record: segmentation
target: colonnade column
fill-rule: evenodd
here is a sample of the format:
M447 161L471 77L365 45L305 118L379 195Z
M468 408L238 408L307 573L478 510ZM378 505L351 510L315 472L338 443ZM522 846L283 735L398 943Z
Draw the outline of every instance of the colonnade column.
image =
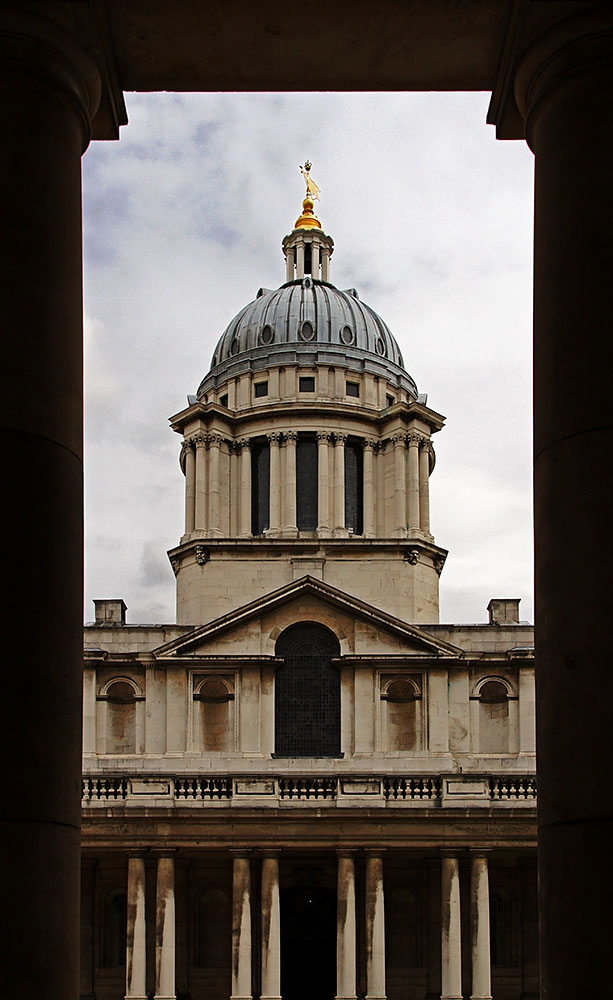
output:
M419 530L420 526L420 516L419 503L420 493L419 470L419 438L416 433L411 433L407 436L408 450L408 493L407 516L409 532L412 533Z
M261 891L261 1000L281 1000L280 930L279 862L278 855L264 852L262 862Z
M294 248L288 248L286 252L286 280L291 282L294 278Z
M139 853L128 857L127 898L126 955L126 1000L145 1000L147 995L146 984L146 929L145 906L145 866L144 855Z
M491 991L490 944L489 897L488 859L486 853L471 852L471 943L472 965L472 983L471 1000L492 1000Z
M295 535L297 531L296 482L296 457L297 433L291 431L284 434L285 456L285 485L283 527L284 534Z
M395 523L392 534L401 537L406 537L407 516L406 511L406 439L404 434L398 433L391 438L394 448L394 519Z
M441 1000L462 1000L462 977L460 907L459 861L457 855L444 852L442 858L441 902L442 906L441 921L441 977L442 983Z
M83 572L81 156L89 144L91 123L100 102L101 80L97 65L69 28L82 17L89 31L92 11L41 4L1 4L0 9L0 105L2 112L4 153L0 163L4 244L2 271L3 327L10 335L10 347L3 352L4 389L0 400L7 526L27 525L30 530L5 532L3 553L11 570L11 636L22 671L6 671L3 681L6 706L21 704L25 676L31 696L19 723L19 738L6 729L5 762L10 785L4 788L6 865L2 890L11 907L4 931L3 988L9 996L60 998L79 996L79 863ZM16 637L28 633L27 644Z
M251 890L250 867L250 853L246 851L233 852L233 891L232 914L232 989L231 1000L251 1000L252 994Z
M322 247L321 274L321 280L328 282L330 281L330 250L326 247Z
M239 537L250 537L252 533L252 500L251 495L252 491L251 474L251 444L250 439L246 438L237 442L240 449L239 468L239 477L240 481L239 492Z
M188 534L194 531L195 523L195 504L196 496L195 469L196 465L195 458L195 451L193 442L189 439L184 441L185 461L185 533Z
M363 513L364 535L367 537L373 537L376 531L375 489L374 474L374 450L375 442L369 439L364 439L363 446Z
M296 245L296 270L295 277L300 279L304 277L304 270L305 250L304 243L301 239Z
M330 435L324 431L317 434L318 448L318 532L323 535L328 534L330 530L329 491L330 487L329 476L329 447Z
M337 1000L356 1000L356 914L355 891L355 851L342 851L338 851L337 901Z
M335 533L345 534L345 444L348 435L342 433L335 433L334 438L334 528Z
M281 482L280 459L280 433L271 433L266 436L269 444L270 468L269 495L269 533L274 534L278 534L281 526Z
M206 450L207 436L203 433L198 433L192 439L195 443L195 528L199 530L206 530L208 526L208 503L206 478L207 454Z
M311 269L312 278L319 279L320 263L320 246L315 240L311 245L312 260Z
M162 854L158 857L157 866L156 907L156 969L155 1000L175 1000L175 900L174 855Z
M208 479L209 521L209 534L218 536L222 534L220 523L221 512L220 505L220 466L222 438L220 434L209 434L208 438L209 446L209 475Z
M421 531L426 534L430 533L429 490L430 462L431 444L426 438L422 439L419 455L419 526Z
M366 1000L386 1000L385 951L384 887L383 880L383 862L381 852L366 851L366 947L367 963Z
M610 470L607 457L613 449L610 394L611 350L611 306L613 178L613 7L598 3L557 21L549 31L541 33L522 58L514 79L515 101L525 120L524 133L535 158L534 255L534 501L536 654L538 661L537 708L538 840L541 994L561 1000L598 994L610 979L610 921L602 920L603 885L599 877L584 878L586 858L593 873L611 871L612 820L603 816L601 795L577 795L588 774L591 788L606 789L610 784L608 760L602 749L610 739L610 698L594 696L611 688L611 646L607 640L609 591L605 574L612 562ZM581 405L568 406L567 386L580 386Z

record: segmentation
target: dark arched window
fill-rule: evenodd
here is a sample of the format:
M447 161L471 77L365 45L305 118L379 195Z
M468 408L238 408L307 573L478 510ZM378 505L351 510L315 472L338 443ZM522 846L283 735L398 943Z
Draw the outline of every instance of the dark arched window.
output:
M340 654L337 638L325 627L310 622L289 627L280 637L276 646L276 655L284 658L285 662L277 671L275 685L275 756L307 756L320 757L340 755L340 678L338 670L330 660Z
M252 497L252 535L262 534L269 526L270 467L270 451L268 443L264 441L256 441L252 444L251 451Z
M356 534L363 534L363 444L349 441L345 446L344 452L345 474L345 524L346 528Z

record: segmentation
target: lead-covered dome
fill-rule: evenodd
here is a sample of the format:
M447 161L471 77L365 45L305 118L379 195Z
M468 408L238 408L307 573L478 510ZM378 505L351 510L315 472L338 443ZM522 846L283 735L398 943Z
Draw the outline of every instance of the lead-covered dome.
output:
M375 311L360 300L356 289L340 290L326 282L307 276L286 283L277 290L260 289L255 299L243 308L228 325L215 348L210 371L198 389L198 397L202 396L209 388L248 370L257 371L275 365L343 364L349 370L361 371L368 370L404 387L413 395L417 396L417 388L412 378L407 374L398 344L387 325Z

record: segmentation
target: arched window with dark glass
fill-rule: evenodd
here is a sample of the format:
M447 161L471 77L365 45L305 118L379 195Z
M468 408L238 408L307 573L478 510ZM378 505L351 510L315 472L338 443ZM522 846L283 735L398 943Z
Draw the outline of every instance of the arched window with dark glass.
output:
M318 513L318 465L317 442L314 436L310 437L302 435L298 437L296 452L296 510L298 531L315 531L317 527Z
M345 444L344 453L345 475L345 525L348 530L356 534L363 534L363 447L361 442L357 443L350 440Z
M276 645L276 655L284 658L284 664L277 670L275 682L275 756L335 757L340 755L340 678L338 669L330 660L340 654L339 642L331 631L318 624L302 623L290 627L283 632Z
M262 535L269 525L270 468L270 452L268 442L255 440L252 444L251 449L252 504L252 535Z

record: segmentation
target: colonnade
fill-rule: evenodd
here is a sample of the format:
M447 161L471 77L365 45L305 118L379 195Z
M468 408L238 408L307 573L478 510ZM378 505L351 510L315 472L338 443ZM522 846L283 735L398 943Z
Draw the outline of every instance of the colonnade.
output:
M231 1000L252 1000L254 989L252 977L252 912L251 849L232 850L232 971ZM336 1000L357 1000L357 927L355 850L337 849ZM460 876L460 862L458 852L443 850L441 862L441 1000L462 1000L462 962ZM262 850L261 857L260 903L261 921L261 1000L281 1000L281 925L279 855L273 850ZM365 914L366 1000L386 1000L383 850L365 850ZM175 888L173 851L160 851L157 857L155 959L155 1000L175 1000ZM486 850L471 850L470 894L471 956L472 979L471 1000L491 1000L488 854ZM135 851L128 859L126 961L126 1000L146 1000L146 940L145 855Z
M185 486L185 533L204 532L211 537L228 535L247 538L252 536L252 478L251 449L255 438L226 439L220 434L199 432L183 440ZM363 449L363 534L369 538L381 533L401 537L417 532L430 535L429 483L432 449L429 438L419 434L402 432L383 440L361 437ZM270 451L268 536L292 536L298 533L296 494L297 470L296 465L298 433L294 431L268 432L266 438ZM317 533L322 536L345 534L345 448L348 437L347 433L320 431L316 433L317 449ZM388 444L392 447L393 476L379 476L378 463L385 463ZM222 469L222 446L225 446L226 468Z

